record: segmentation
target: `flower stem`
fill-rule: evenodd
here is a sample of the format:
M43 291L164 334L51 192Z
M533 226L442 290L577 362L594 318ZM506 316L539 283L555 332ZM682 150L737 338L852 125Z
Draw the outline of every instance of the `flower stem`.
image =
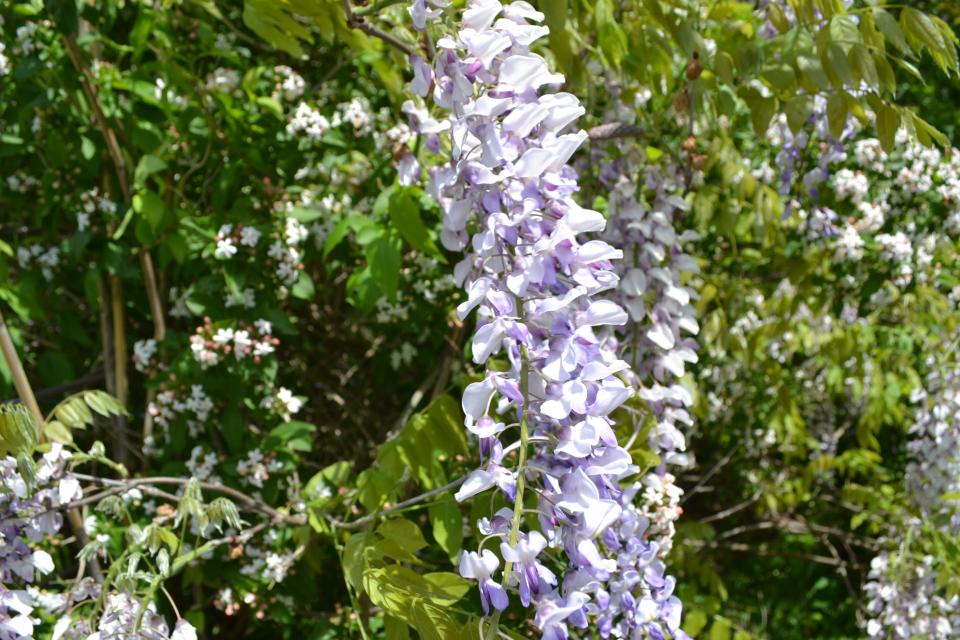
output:
M521 408L520 427L520 446L518 454L516 490L511 528L508 539L510 545L515 546L518 542L524 502L525 472L529 434L529 428L527 414L529 395L529 366L526 351L522 346L521 361L520 382L523 404ZM498 610L493 613L487 635L487 640L494 640L497 636L498 625L501 612ZM502 580L502 587L507 588L512 568L512 562L505 562Z

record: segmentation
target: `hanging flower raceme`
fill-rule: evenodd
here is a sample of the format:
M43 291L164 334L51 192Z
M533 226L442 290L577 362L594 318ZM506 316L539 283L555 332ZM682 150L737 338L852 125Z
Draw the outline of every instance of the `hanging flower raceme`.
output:
M936 371L927 378L927 389L915 392L914 399L921 402L911 433L913 440L907 445L912 458L906 470L906 487L918 512L898 529L891 529L891 549L883 551L873 559L864 592L868 600L866 628L868 637L902 639L921 637L936 640L955 638L960 630L960 597L949 594L948 574L935 563L933 556L924 554L922 546L913 542L921 538L924 528L936 530L945 540L955 540L960 532L960 510L955 499L944 498L960 493L960 370L952 369L945 372Z
M545 90L564 81L528 46L549 31L538 24L544 16L525 1L503 5L497 0L469 1L456 34L439 37L432 66L415 56L413 90L420 98L428 95L447 116L436 121L422 105L410 100L403 108L432 151L449 148L449 164L430 169L430 189L444 211L443 245L467 254L454 270L468 297L457 309L461 319L476 311L477 329L471 344L475 363L486 364L502 353L506 365L489 366L483 379L468 386L462 399L466 428L479 438L482 466L470 475L456 495L460 501L495 487L514 505L477 524L484 535L500 538L499 558L487 548L463 553L460 573L479 581L484 610L504 610L510 600L503 587L516 591L522 605L536 608L534 619L546 638L567 638L572 629L595 627L603 637L685 637L679 629L680 603L672 594L674 583L657 557L659 548L645 536L649 521L632 506L636 485L624 491L621 480L637 473L629 454L617 442L611 413L632 395L627 364L602 345L604 328L627 323L628 313L604 295L619 284L612 265L623 253L598 237L606 225L602 215L576 205L577 175L567 162L588 135L566 130L584 111L574 95ZM442 16L446 2L419 0L409 10L418 29ZM523 512L535 504L539 529L530 529Z
M693 424L689 409L693 401L692 395L681 383L686 364L697 362L695 334L700 331L691 302L697 298L696 291L684 283L685 274L699 273L699 265L693 257L684 252L683 245L698 238L695 231L676 232L675 219L689 207L682 195L684 188L682 171L673 166L650 161L636 145L622 143L619 156L611 165L611 171L600 171L610 190L608 205L610 220L605 233L606 240L624 251L624 259L617 264L621 282L613 298L627 310L630 320L610 337L609 346L631 365L627 378L646 404L655 423L649 434L650 449L661 456L662 463L643 479L641 505L645 516L651 521L651 535L659 542L662 556L671 548L675 521L680 515L679 499L682 493L669 469L687 465L683 428Z

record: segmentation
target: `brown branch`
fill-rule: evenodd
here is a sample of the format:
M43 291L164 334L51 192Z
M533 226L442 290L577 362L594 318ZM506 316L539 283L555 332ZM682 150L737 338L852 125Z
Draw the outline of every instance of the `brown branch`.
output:
M376 27L367 21L364 16L358 15L354 13L349 0L343 0L343 4L346 20L346 24L350 28L359 30L368 35L379 39L394 47L409 57L414 53L412 47L391 34L384 31Z
M360 518L358 520L347 522L341 521L327 515L328 522L336 528L347 530L353 530L361 528L373 522L379 518L397 512L414 505L457 488L466 480L466 477L462 477L447 484L414 497L400 502L393 506L368 515Z
M718 512L699 519L699 523L708 523L723 519L740 511L754 504L760 497L762 492L758 490L748 499L738 504Z
M110 290L113 364L115 391L114 396L126 408L129 400L129 383L127 371L128 352L126 343L125 320L122 285L119 276L112 274L107 277ZM127 431L127 420L125 415L117 415L114 421L114 454L119 462L125 466L129 466L128 451L130 447Z
M596 141L632 137L638 137L643 135L643 130L639 126L630 124L620 123L606 123L591 128L587 131L589 139Z

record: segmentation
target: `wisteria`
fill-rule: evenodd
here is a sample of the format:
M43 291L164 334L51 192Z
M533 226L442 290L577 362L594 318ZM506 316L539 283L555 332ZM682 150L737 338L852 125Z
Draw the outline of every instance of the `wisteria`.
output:
M908 639L918 637L942 640L955 637L960 629L960 596L950 594L942 581L944 567L936 565L933 557L913 541L921 539L921 528L932 527L947 539L955 539L960 532L960 512L956 498L960 491L960 426L956 423L960 408L960 371L951 368L947 370L936 369L928 378L925 389L917 390L913 399L919 403L909 445L911 457L906 476L906 488L918 514L909 519L885 541L891 548L875 557L871 562L868 582L863 589L868 599L866 630L870 638ZM936 366L939 359L931 356L930 361Z
M58 444L54 444L31 472L27 472L13 456L0 459L0 638L16 640L33 636L33 628L39 621L30 615L35 605L31 595L24 588L55 569L53 560L48 552L37 547L37 543L58 533L63 523L63 516L56 508L81 497L80 483L65 468L71 454Z
M413 91L449 114L445 122L435 124L414 103L405 108L422 134L448 133L450 163L430 169L430 189L445 211L443 242L448 249L469 249L454 271L468 294L457 310L462 319L477 309L477 329L472 340L473 360L484 365L503 352L510 368L489 367L482 380L468 385L462 400L467 429L479 438L482 466L469 476L456 495L462 501L496 485L514 507L481 526L497 538L504 564L488 549L463 552L461 574L479 581L484 611L505 609L509 601L503 587L516 588L522 605L536 609L535 622L545 638L567 638L573 628L586 629L593 622L604 637L685 636L679 629L680 604L657 556L657 545L644 538L649 522L631 505L638 484L624 491L619 480L636 472L628 452L618 445L611 414L634 394L625 380L630 366L602 346L599 331L628 322L628 314L618 304L600 296L619 284L613 264L623 253L598 237L606 225L602 215L576 205L577 175L567 162L586 138L585 131L563 133L584 111L574 95L543 90L561 84L563 76L550 71L544 58L530 52L529 45L547 33L541 14L525 1L503 5L497 0L481 0L469 3L455 35L442 35L432 67L415 57ZM418 29L442 15L440 4L418 0L409 10ZM531 529L523 514L529 491L536 495L538 529ZM547 565L562 567L559 577Z
M695 334L700 330L692 304L698 295L684 280L699 272L698 262L683 250L683 244L696 240L698 236L694 231L676 232L677 219L689 208L683 196L685 176L677 167L649 161L636 146L624 145L620 157L602 172L610 188L609 208L610 220L604 237L613 245L623 249L624 259L616 263L621 280L615 298L628 312L631 320L611 336L608 345L631 365L628 380L647 404L656 423L649 435L651 450L661 455L661 463L643 479L642 509L652 526L651 536L659 542L661 555L665 555L671 547L675 521L680 515L679 501L682 494L672 471L687 466L686 441L683 430L691 425L692 394L681 382L688 364L697 362Z

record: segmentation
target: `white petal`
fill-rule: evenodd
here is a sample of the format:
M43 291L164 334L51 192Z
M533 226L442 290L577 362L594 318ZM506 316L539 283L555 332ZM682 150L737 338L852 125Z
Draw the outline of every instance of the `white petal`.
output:
M626 324L628 319L627 314L621 307L614 302L609 300L597 300L592 302L584 315L583 323L590 326L605 325L613 325L618 326Z
M494 475L482 469L478 469L471 473L464 482L454 496L457 501L461 502L495 485L495 480Z
M50 574L54 569L54 563L50 554L42 550L33 551L32 558L32 564L41 574Z
M482 381L469 384L464 391L462 399L462 407L464 412L467 417L476 420L486 414L487 408L491 397L496 389L492 378L487 378Z

